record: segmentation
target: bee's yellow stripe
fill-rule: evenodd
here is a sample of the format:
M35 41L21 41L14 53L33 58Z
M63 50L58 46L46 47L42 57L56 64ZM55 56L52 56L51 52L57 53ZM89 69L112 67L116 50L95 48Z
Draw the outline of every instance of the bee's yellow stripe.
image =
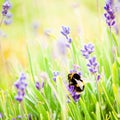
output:
M83 85L85 85L84 81L83 83L82 81Z
M71 73L70 78L71 80L73 77L74 73Z

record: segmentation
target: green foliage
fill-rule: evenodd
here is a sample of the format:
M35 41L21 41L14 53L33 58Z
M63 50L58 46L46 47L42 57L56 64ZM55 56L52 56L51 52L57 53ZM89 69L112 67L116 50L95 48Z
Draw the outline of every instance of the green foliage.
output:
M14 97L17 94L15 89L12 85L5 90L0 89L0 112L3 116L2 120L10 120L13 118L17 118L17 116L21 114L22 120L28 120L28 115L31 115L32 120L119 120L120 118L120 55L119 48L120 44L119 41L119 37L113 33L109 30L106 31L106 36L102 38L102 42L97 40L95 43L95 54L99 62L101 77L102 78L98 81L95 80L93 75L91 75L87 69L86 65L86 61L83 57L80 52L81 44L76 43L82 40L80 39L73 38L73 40L70 48L67 49L67 54L62 56L57 53L58 57L52 57L54 56L52 52L53 48L54 38L50 36L46 38L52 41L47 41L49 45L45 49L42 43L39 45L38 41L35 41L37 45L33 46L28 41L26 47L27 54L27 58L29 65L27 68L26 72L28 76L27 79L28 84L24 100L20 103L17 102ZM73 64L77 64L81 66L82 75L90 80L87 82L85 79L85 90L81 95L80 100L76 103L71 97L66 87L68 83L67 76L69 72L68 72L72 67ZM44 80L44 87L39 90L36 89L35 84L38 80L41 84ZM58 70L60 74L56 81L57 82L53 81L53 71ZM47 73L47 77L42 78L39 74L43 72ZM17 3L13 10L13 14L17 9L18 4ZM89 6L89 2L86 2L90 9L92 7L92 11L95 11L91 5ZM24 21L23 17L19 22ZM17 15L16 20L20 19ZM33 16L28 16L31 18ZM28 9L31 10L31 8ZM68 98L69 95L69 100ZM37 80L36 79L37 76Z

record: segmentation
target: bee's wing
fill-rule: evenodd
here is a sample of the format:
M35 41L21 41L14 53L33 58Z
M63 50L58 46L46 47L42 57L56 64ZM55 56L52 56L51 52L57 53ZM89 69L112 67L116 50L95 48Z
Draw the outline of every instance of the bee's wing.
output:
M81 79L83 80L85 84L88 83L95 83L97 81L92 78L90 79L82 77Z
M78 86L82 89L83 89L84 83L84 82L79 81L81 80L74 79L77 83Z

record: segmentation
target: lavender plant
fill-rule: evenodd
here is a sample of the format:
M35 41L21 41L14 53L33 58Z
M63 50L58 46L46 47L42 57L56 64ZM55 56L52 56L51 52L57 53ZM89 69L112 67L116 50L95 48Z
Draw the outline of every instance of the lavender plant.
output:
M115 25L115 15L113 7L113 0L109 0L106 2L106 6L105 4L104 8L106 11L107 12L103 15L105 16L107 25L110 27L114 25Z
M15 99L19 102L23 102L22 101L25 95L25 91L27 86L26 77L27 76L23 73L21 73L19 78L14 84L17 90L17 94L18 93L16 97L15 95Z
M105 36L100 36L100 38L105 38L95 44L101 44L101 46L97 48L96 55L99 56L98 58L94 56L94 45L90 43L85 45L81 50L81 52L86 61L82 61L81 57L79 54L80 50L78 49L79 45L75 43L81 43L81 37L76 38L76 33L73 42L70 36L70 28L63 26L61 33L64 38L62 42L58 43L61 50L62 55L65 54L66 56L60 56L64 62L64 57L66 57L66 64L63 64L51 55L49 49L44 50L39 46L38 41L40 42L42 37L43 40L48 38L42 34L44 25L43 26L41 21L41 25L37 35L37 42L35 38L32 41L32 46L29 46L29 42L31 41L27 42L27 46L30 47L29 58L30 70L27 65L23 66L27 69L29 78L29 85L28 87L25 73L20 74L19 79L15 83L17 94L14 101L14 97L15 93L14 90L8 87L5 92L2 88L0 83L0 120L16 120L20 119L27 120L54 120L58 119L67 120L110 120L119 120L120 118L120 83L119 79L120 61L119 55L117 53L114 63L109 54L110 40L109 42L105 42L108 38ZM75 63L80 64L84 63L85 62L88 69L89 75L86 71L84 76L89 77L90 75L95 76L96 81L100 80L98 84L98 91L96 90L96 86L92 85L92 81L90 78L90 83L85 83L85 92L81 95L76 93L75 89L73 85L69 86L68 83L67 77L68 71L68 67ZM113 8L113 0L108 0L110 1L106 2L105 9L106 13L105 14L106 21L109 27L116 25L117 21L115 12ZM72 69L68 73L78 73L82 78L81 70L82 68L82 72L87 69L83 64L81 69L79 65L74 64ZM7 63L9 60L8 54L9 49L5 51L5 70L8 69L7 74L9 73L9 68ZM5 18L3 22L8 23L10 21L5 21L7 17L10 18L9 9L6 14L6 8L3 7L5 11L3 12L2 16ZM11 74L8 78L6 76L4 81L3 75L0 68L0 81L2 80L4 85L5 84L6 77L10 82L11 78ZM99 67L102 66L103 77L100 81L101 75L99 72ZM50 40L47 41L49 47L49 42L52 46L51 41L55 38L49 36ZM52 73L52 66L53 66L59 70L59 72L56 71ZM27 20L28 12L25 7L26 14L23 19ZM71 47L69 54L66 54L67 47ZM35 79L36 75L41 80L43 80L42 83ZM39 71L45 71L46 74L39 75ZM34 38L32 37L28 29L27 33L30 38ZM61 72L65 73L63 79L60 75ZM19 6L12 10L14 11L19 10ZM44 89L42 92L42 84L44 85L44 81L45 83ZM101 31L105 32L101 24ZM76 8L75 13L79 12L78 8ZM33 12L35 13L39 13L38 9ZM27 21L26 27L29 26L29 21ZM19 24L19 19L15 18ZM14 58L12 62L17 62ZM0 67L3 66L0 61ZM64 79L67 83L64 85ZM52 13L51 15L49 11L50 17L52 17ZM36 63L36 57L36 55L38 59ZM68 99L72 97L74 100ZM66 100L70 100L69 104ZM25 6L22 3L22 8ZM19 0L15 3L21 2ZM20 24L22 20L20 17ZM5 44L5 48L3 50L6 48L7 44ZM97 60L101 61L99 64ZM32 16L30 13L30 19ZM14 65L16 71L16 65ZM29 5L31 4L28 0ZM14 49L13 53L16 52ZM25 0L24 4L27 2ZM91 2L89 6L93 3ZM98 2L100 4L103 2ZM72 46L70 45L72 41ZM10 68L10 73L12 70ZM35 81L33 83L33 78ZM67 90L65 89L67 85ZM97 5L100 7L101 5ZM5 3L8 1L6 0ZM30 10L31 12L31 5ZM36 2L33 3L36 4ZM8 4L5 5L8 6ZM20 9L21 12L21 6ZM8 39L11 40L11 38ZM22 43L25 44L25 42Z
M83 56L87 59L88 59L91 53L94 52L94 45L90 43L86 45L85 44L83 49L81 49L81 51Z
M99 69L99 65L97 61L96 62L96 57L92 57L90 56L93 51L94 53L94 45L90 43L85 45L84 44L84 49L81 49L81 52L84 57L85 57L88 62L87 64L88 68L88 69L90 72L91 73L95 75L95 77L97 73L97 77L96 80L99 80L100 78Z
M61 34L65 37L67 41L65 42L67 47L70 47L70 45L72 41L72 40L69 36L70 32L70 28L68 27L62 26L62 29Z
M7 25L11 24L12 22L12 12L11 14L9 10L13 7L12 6L9 0L6 0L2 6L2 16L3 16L1 20L0 25L2 24L3 20L5 21L3 22ZM6 19L4 19L4 18L5 18Z
M12 7L10 2L7 0L6 0L3 5L2 8L2 15L5 16L7 15L9 9L11 9L11 7Z
M93 57L89 59L89 63L87 65L89 69L89 70L92 74L96 74L94 73L98 72L98 68L99 68L98 64L96 60L96 57Z

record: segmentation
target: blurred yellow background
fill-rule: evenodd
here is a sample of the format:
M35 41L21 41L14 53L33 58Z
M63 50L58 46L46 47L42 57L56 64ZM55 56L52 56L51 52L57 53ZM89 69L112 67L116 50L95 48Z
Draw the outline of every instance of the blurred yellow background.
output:
M51 38L45 36L49 34L58 37L60 33L61 27L62 25L69 26L71 30L71 37L75 39L72 40L81 39L81 43L83 41L95 41L96 39L100 40L101 32L102 34L103 30L101 30L101 24L105 24L105 21L103 15L103 9L104 1L100 0L93 0L92 2L89 0L26 0L24 1L20 0L14 1L16 0L11 0L12 6L11 13L12 11L13 17L13 22L11 25L7 26L3 24L2 23L0 30L5 34L1 36L0 37L0 46L1 44L0 53L0 87L4 88L4 83L8 87L12 84L15 79L16 74L23 68L26 69L28 66L28 59L26 46L29 45L33 45L35 48L34 44L36 39L46 39L51 40ZM4 1L0 1L0 11L2 8L1 4L2 5ZM2 14L1 17L2 19Z

